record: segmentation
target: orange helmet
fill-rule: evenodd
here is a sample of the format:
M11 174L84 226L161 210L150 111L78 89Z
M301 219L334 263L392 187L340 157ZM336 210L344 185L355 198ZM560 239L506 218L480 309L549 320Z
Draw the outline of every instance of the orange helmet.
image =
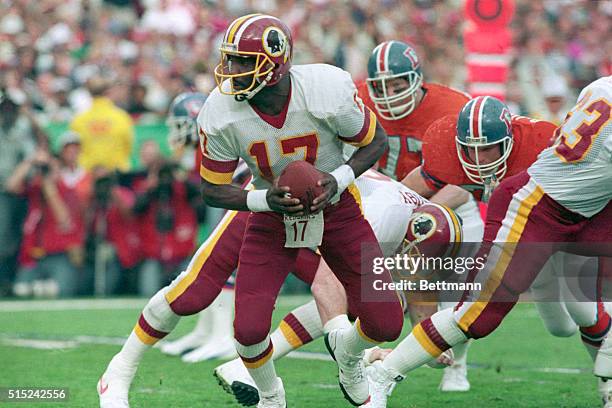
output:
M277 18L269 15L259 14L251 14L235 19L227 29L220 47L221 61L214 71L216 82L221 93L238 96L240 100L249 99L266 86L274 85L280 81L283 76L287 74L291 66L293 44L290 30L284 23ZM246 72L233 72L230 56L256 58L252 69ZM241 83L237 86L236 79Z

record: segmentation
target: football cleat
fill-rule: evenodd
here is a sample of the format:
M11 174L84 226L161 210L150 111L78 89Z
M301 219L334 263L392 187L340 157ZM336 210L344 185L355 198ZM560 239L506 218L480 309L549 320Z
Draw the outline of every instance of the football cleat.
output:
M612 380L604 380L598 377L598 391L600 396L602 400L602 406L605 408L612 408Z
M187 353L182 356L182 361L188 363L193 363L213 359L228 359L235 358L237 354L232 337L227 338L214 338L210 340L203 345Z
M387 399L391 394L395 386L403 377L399 378L397 382L384 368L381 361L376 361L366 368L367 377L370 391L370 400L361 406L363 407L372 408L387 408Z
M208 336L197 333L194 331L174 341L165 342L161 344L159 348L162 353L174 356L178 356L195 349L205 344Z
M465 362L456 362L456 363L444 369L444 373L439 388L442 392L465 392L470 390L470 384L467 378L467 367Z
M345 329L336 329L325 335L325 345L328 351L337 364L339 371L339 385L344 396L353 406L359 406L366 403L369 398L369 392L368 381L365 372L365 368L363 358L363 352L358 355L351 355L345 351L342 339L342 334Z
M278 385L276 389L268 393L260 392L260 400L256 408L286 408L285 393L282 381L279 377L278 380Z
M233 395L238 403L243 406L253 406L258 404L260 398L258 389L240 358L237 358L214 368L214 374L220 386L228 393Z
M597 353L594 366L594 372L595 376L600 377L606 379L612 379L612 330L608 332L608 333L604 339Z
M100 378L97 385L97 391L99 396L100 408L129 408L128 395L130 386L136 372L137 367L131 367L123 363L123 362L117 354L112 359L103 375Z

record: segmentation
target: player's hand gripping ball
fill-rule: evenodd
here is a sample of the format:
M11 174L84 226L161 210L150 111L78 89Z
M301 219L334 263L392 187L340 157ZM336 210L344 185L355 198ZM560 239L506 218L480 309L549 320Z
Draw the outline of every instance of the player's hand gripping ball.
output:
M309 214L315 198L316 198L324 192L324 187L317 184L323 178L323 174L311 164L305 161L295 161L286 166L277 181L277 185L281 187L285 186L290 188L289 192L292 198L299 199L304 208L304 213Z

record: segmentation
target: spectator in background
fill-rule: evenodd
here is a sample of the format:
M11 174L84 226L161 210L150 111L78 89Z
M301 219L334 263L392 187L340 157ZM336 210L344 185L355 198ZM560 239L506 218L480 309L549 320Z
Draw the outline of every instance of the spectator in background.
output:
M97 165L92 171L92 182L90 187L85 215L87 239L86 244L86 271L82 285L82 292L86 294L107 295L116 294L123 277L140 262L140 237L138 233L138 222L131 212L135 200L134 193L128 188L118 184L116 172Z
M21 228L25 214L26 204L24 199L16 195L7 188L7 182L15 172L16 168L22 163L30 159L34 153L36 146L33 127L29 118L21 112L24 99L23 95L0 88L0 297L9 293L13 277L17 268L17 256L21 235Z
M85 177L84 173L76 171L79 146L76 135L69 133L62 136L60 148L60 159L54 159L47 150L40 148L32 159L22 162L7 183L7 189L16 194L25 194L28 199L28 210L23 230L24 237L20 255L21 266L17 274L14 293L19 296L40 295L70 297L76 294L79 272L83 262L84 229L82 215L82 204L78 193L79 183ZM42 288L45 293L40 293Z
M544 101L544 107L539 111L533 112L531 116L537 119L544 120L554 123L555 125L559 125L563 122L568 111L572 108L573 98L570 98L569 91L566 81L563 77L557 76L547 76L542 82L542 88L541 90Z
M113 170L127 171L130 167L130 159L133 143L133 124L129 114L115 105L107 96L111 84L107 79L97 76L92 78L87 82L87 86L93 98L92 105L90 109L76 116L70 125L71 129L80 134L82 149L80 163L87 171L98 165Z
M203 219L205 212L205 205L199 196L197 187L189 182L178 179L175 173L175 165L163 162L160 166L158 161L149 161L153 164L148 169L147 178L136 182L134 188L137 193L136 203L134 207L134 213L138 216L144 261L140 268L138 276L138 293L143 296L151 296L172 279L186 267L195 247L198 225Z
M135 122L140 122L138 123L146 122L151 120L147 118L153 111L147 106L145 102L147 94L147 88L142 84L138 83L134 83L130 86L129 97L129 102L127 106L127 111Z

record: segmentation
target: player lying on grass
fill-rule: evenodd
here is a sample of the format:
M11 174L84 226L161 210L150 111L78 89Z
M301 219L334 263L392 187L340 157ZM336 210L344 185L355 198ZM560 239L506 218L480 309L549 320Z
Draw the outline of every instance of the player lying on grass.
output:
M562 126L557 130L555 143L541 153L528 170L506 179L494 190L489 203L484 242L480 255L487 255L487 262L484 268L472 274L474 281L483 282L483 291L465 291L461 304L454 308L438 312L418 325L383 361L371 365L368 374L373 383L370 407L385 407L389 390L408 373L458 343L487 336L497 328L516 303L520 294L528 289L552 254L561 249L587 256L611 256L612 228L612 190L606 186L612 185L612 77L604 77L592 83L581 92L576 106L571 110ZM612 377L612 338L609 331L610 319L605 310L598 310L596 323L607 322L593 338L600 344L595 360L594 371L596 376L606 379ZM612 406L611 394L606 393L603 402L606 408ZM472 126L470 137L477 136Z

